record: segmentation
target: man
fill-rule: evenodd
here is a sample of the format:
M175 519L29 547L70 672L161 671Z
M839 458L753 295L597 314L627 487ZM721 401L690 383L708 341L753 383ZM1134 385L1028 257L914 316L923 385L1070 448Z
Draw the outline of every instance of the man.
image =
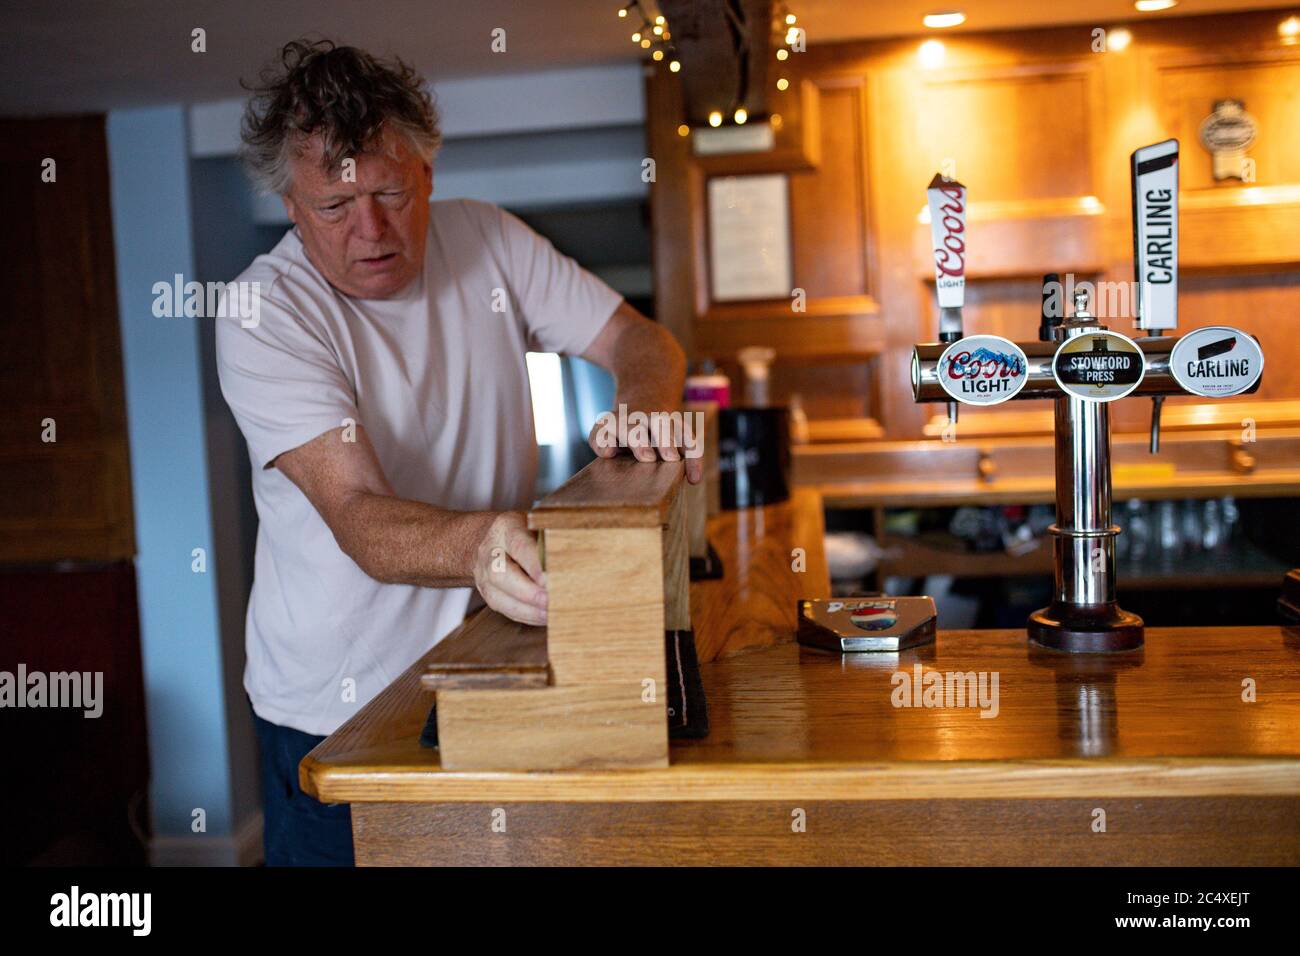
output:
M293 226L271 252L256 259L237 281L261 284L259 321L220 320L216 335L221 388L249 445L259 523L254 582L247 615L245 680L262 749L267 864L348 864L353 860L348 806L324 806L299 790L297 766L302 757L482 603L526 624L546 622L546 581L522 512L531 504L537 459L525 355L530 348L579 355L614 373L618 402L641 411L673 410L681 395L685 358L673 338L511 215L488 204L467 201L429 202L440 135L435 111L419 76L401 62L384 64L358 49L298 41L284 47L280 65L264 74L244 117L245 160L258 186L280 194ZM644 442L632 452L641 461L679 460L679 449ZM602 456L617 454L592 431L592 444ZM688 478L699 480L699 461L687 460Z

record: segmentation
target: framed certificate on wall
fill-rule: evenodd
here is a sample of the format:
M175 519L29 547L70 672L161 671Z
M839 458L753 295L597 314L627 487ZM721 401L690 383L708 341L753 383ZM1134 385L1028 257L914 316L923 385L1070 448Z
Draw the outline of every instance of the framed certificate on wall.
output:
M711 300L718 302L788 298L792 291L791 249L789 219L788 178L783 174L713 177L707 183Z

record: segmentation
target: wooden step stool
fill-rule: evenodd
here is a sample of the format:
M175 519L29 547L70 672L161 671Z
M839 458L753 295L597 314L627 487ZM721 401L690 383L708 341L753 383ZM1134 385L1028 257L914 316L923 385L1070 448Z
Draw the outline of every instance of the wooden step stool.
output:
M449 770L547 770L668 766L664 630L690 630L687 496L699 497L684 480L683 462L640 463L629 457L596 460L542 502L528 515L529 527L538 532L549 592L547 627L521 625L490 609L482 609L439 643L421 682L435 692L441 766Z

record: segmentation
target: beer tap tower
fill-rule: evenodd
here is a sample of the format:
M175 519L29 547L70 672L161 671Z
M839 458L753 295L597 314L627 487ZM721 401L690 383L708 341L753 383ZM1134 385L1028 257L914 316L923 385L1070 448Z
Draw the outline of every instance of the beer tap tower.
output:
M1115 537L1122 530L1112 522L1109 402L1134 394L1152 396L1151 452L1158 452L1160 403L1167 394L1189 394L1217 398L1253 392L1259 387L1264 357L1254 337L1225 326L1199 328L1179 338L1156 334L1177 325L1177 140L1170 140L1137 150L1132 157L1137 325L1149 333L1137 341L1105 327L1088 310L1085 290L1073 291L1074 314L1066 320L1063 289L1055 276L1045 277L1039 342L1017 344L997 335L963 335L960 315L964 288L966 189L959 183L936 176L928 191L941 318L941 342L915 346L911 365L915 401L949 401L950 427L956 427L955 403L991 405L1014 399L1054 399L1056 522L1050 529L1054 550L1054 592L1051 604L1029 616L1028 637L1038 645L1069 653L1103 653L1136 650L1145 642L1142 618L1120 608L1116 600Z

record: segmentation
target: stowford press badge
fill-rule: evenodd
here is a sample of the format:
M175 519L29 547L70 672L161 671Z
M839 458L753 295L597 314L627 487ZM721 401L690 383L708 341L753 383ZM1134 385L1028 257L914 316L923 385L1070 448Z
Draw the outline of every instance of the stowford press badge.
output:
M1170 370L1177 383L1190 393L1205 397L1223 397L1237 395L1249 390L1258 382L1262 373L1264 358L1258 343L1249 335L1234 328L1215 326L1196 329L1181 337L1170 353Z
M1027 380L1028 364L1026 356L1018 345L1003 337L992 335L972 335L954 342L940 355L936 368L940 385L953 399L972 405L995 405L1013 398L1024 386Z
M1078 335L1063 342L1055 354L1052 365L1054 378L1064 392L1084 400L1106 402L1122 398L1134 391L1143 379L1146 369L1145 355L1134 341L1120 333L1108 330L1099 330Z

